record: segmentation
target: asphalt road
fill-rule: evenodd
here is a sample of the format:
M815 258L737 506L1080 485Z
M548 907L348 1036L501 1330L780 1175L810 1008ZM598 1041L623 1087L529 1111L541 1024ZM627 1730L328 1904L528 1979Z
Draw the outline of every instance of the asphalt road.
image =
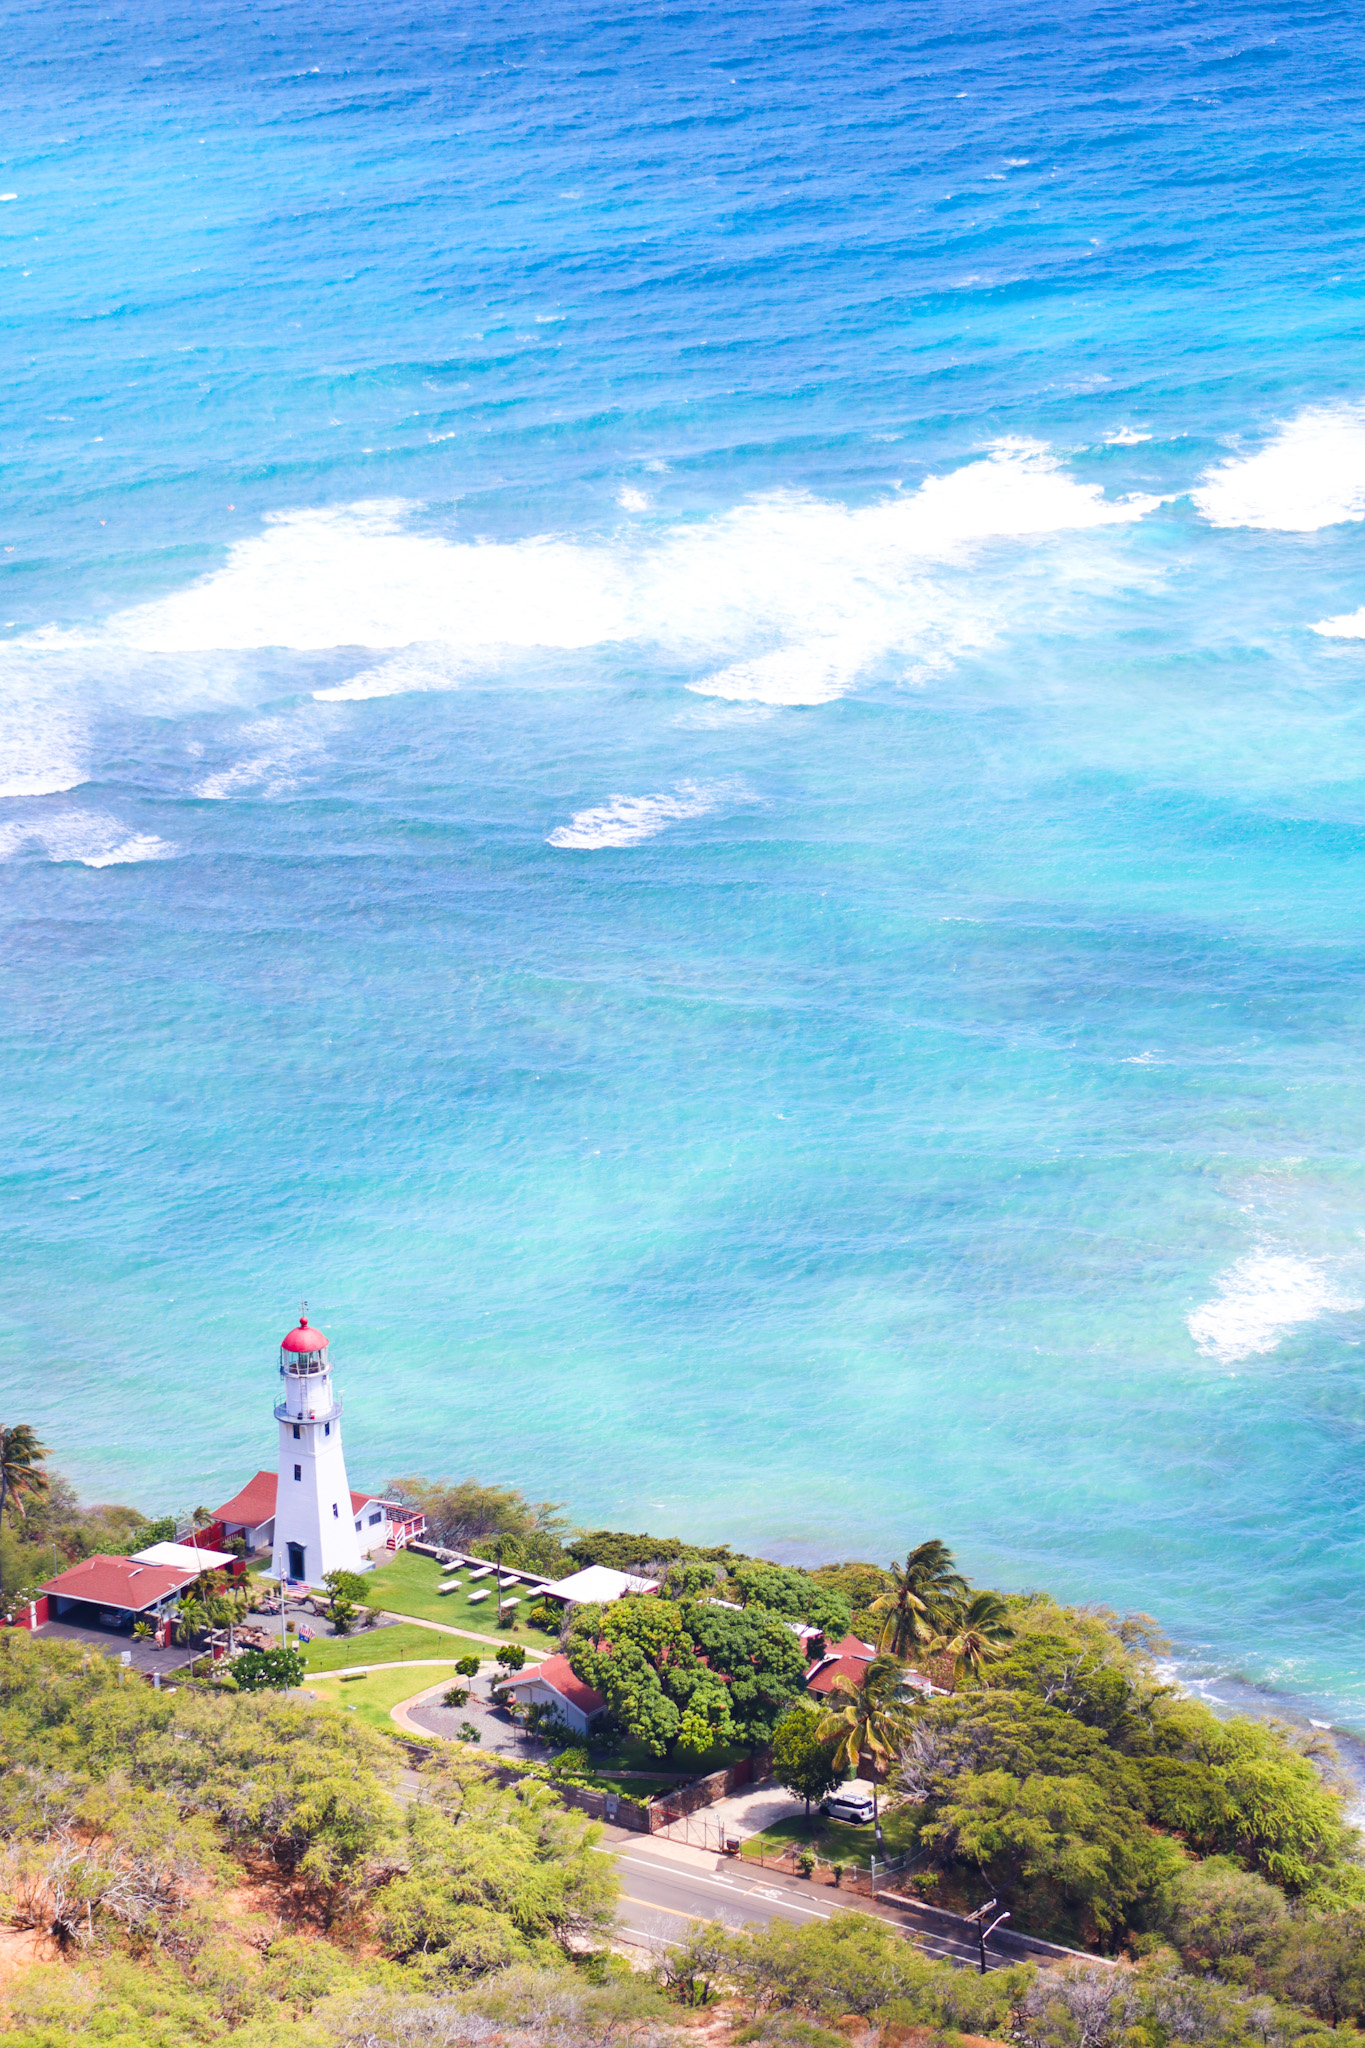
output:
M622 1883L617 1925L628 1939L653 1947L679 1941L688 1921L717 1919L730 1926L766 1925L778 1919L801 1925L852 1911L872 1914L892 1926L923 1951L937 1959L978 1967L976 1944L924 1933L908 1925L890 1906L838 1894L834 1889L764 1870L751 1871L740 1862L717 1858L714 1872L650 1853L647 1836L631 1835L610 1840ZM1006 1958L988 1955L988 1968L1006 1967Z

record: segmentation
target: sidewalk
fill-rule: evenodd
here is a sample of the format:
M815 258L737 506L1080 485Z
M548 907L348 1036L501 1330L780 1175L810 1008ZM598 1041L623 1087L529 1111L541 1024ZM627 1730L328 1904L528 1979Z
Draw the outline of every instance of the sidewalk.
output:
M423 1617L386 1610L382 1610L390 1620L404 1622L439 1633L445 1633L497 1648L507 1647L510 1639L506 1636L491 1636L479 1633L470 1629L437 1622ZM554 1653L523 1644L526 1660L537 1662Z

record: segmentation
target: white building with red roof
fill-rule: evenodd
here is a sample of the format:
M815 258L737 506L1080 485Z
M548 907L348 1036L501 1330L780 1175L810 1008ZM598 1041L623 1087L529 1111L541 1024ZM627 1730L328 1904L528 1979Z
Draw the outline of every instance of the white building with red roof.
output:
M574 1733L586 1736L591 1725L606 1709L606 1700L575 1674L567 1658L556 1653L518 1676L498 1681L498 1689L523 1705L537 1705L554 1709Z
M156 1624L206 1567L198 1563L190 1568L143 1563L134 1558L96 1554L60 1573L43 1585L50 1617L106 1628L130 1628L140 1619Z

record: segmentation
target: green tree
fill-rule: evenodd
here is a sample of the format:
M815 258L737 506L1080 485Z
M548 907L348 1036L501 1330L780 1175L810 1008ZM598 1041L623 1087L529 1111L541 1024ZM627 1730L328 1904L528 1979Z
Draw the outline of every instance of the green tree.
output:
M344 1570L335 1570L324 1575L323 1584L329 1596L328 1614L338 1635L346 1636L354 1622L366 1589L364 1575Z
M690 1760L733 1737L728 1684L701 1661L684 1619L688 1611L674 1603L649 1596L628 1596L603 1609L579 1610L567 1652L574 1671L606 1699L619 1725L657 1757L676 1750Z
M302 1685L305 1674L305 1661L298 1649L275 1647L268 1650L248 1649L243 1651L232 1661L231 1674L241 1691L287 1690Z
M507 1644L500 1647L495 1655L497 1663L505 1672L514 1673L521 1671L525 1664L526 1655L525 1646L518 1644Z
M865 1757L872 1771L875 1839L881 1842L878 1775L886 1773L906 1733L907 1711L901 1690L904 1674L902 1665L893 1656L878 1654L867 1667L858 1682L841 1673L835 1675L827 1709L820 1723L822 1737L834 1743L833 1760L838 1771L856 1773Z
M1291 1921L1280 1938L1279 1949L1270 1970L1270 1982L1279 1995L1308 2008L1335 2028L1349 2020L1359 2026L1365 2015L1365 1913L1355 1911L1319 1916L1305 1916Z
M47 1492L49 1484L48 1476L42 1469L43 1462L49 1454L48 1448L40 1443L33 1428L25 1423L0 1427L0 1529L3 1525L6 1506L10 1507L21 1521L26 1517L26 1502Z
M965 1670L973 1679L978 1679L985 1664L1004 1655L1015 1634L1005 1602L997 1593L980 1590L953 1613L942 1633L935 1636L929 1646L932 1653L952 1659L955 1688Z
M836 1742L821 1732L824 1714L812 1701L802 1701L791 1707L777 1723L772 1739L772 1771L777 1781L795 1795L804 1798L808 1817L812 1800L819 1800L839 1782L840 1773L834 1762Z
M761 1561L737 1561L731 1568L731 1581L746 1607L755 1606L805 1622L835 1641L846 1635L851 1624L851 1608L846 1595L831 1586L819 1583L806 1572Z
M473 1678L479 1673L481 1659L476 1655L464 1655L456 1661L455 1668L457 1673L462 1677Z
M725 1679L733 1738L754 1750L766 1746L782 1713L801 1692L807 1663L798 1637L784 1621L762 1609L746 1608L739 1613L715 1604L685 1603L682 1610L688 1634L710 1673Z
M940 1539L929 1539L908 1553L904 1567L893 1567L894 1587L873 1600L870 1611L881 1618L879 1649L907 1661L936 1636L968 1592L967 1580L956 1569L952 1553Z

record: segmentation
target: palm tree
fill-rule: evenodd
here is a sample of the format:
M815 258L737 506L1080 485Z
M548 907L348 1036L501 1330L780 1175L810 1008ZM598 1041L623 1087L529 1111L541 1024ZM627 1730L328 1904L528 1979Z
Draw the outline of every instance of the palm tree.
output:
M9 1427L0 1426L0 1531L3 1527L4 1512L7 1503L15 1508L21 1521L25 1516L24 1496L45 1494L50 1482L40 1466L48 1454L48 1447L41 1445L30 1425L14 1425Z
M897 1658L881 1653L868 1664L859 1683L841 1672L835 1675L828 1709L818 1726L821 1740L838 1740L831 1762L836 1770L857 1770L865 1754L871 1760L875 1839L880 1847L881 1838L877 1782L877 1770L885 1770L899 1749L907 1711L901 1689L905 1671Z
M918 1545L907 1557L904 1568L892 1567L896 1587L873 1601L871 1611L885 1616L878 1643L879 1650L907 1660L941 1630L953 1606L968 1595L967 1580L956 1570L952 1553L940 1539L931 1539Z
M955 1689L964 1669L974 1678L979 1678L984 1664L1005 1654L1016 1633L1009 1622L1006 1604L999 1594L980 1590L962 1605L930 1646L935 1653L949 1656L953 1660Z

